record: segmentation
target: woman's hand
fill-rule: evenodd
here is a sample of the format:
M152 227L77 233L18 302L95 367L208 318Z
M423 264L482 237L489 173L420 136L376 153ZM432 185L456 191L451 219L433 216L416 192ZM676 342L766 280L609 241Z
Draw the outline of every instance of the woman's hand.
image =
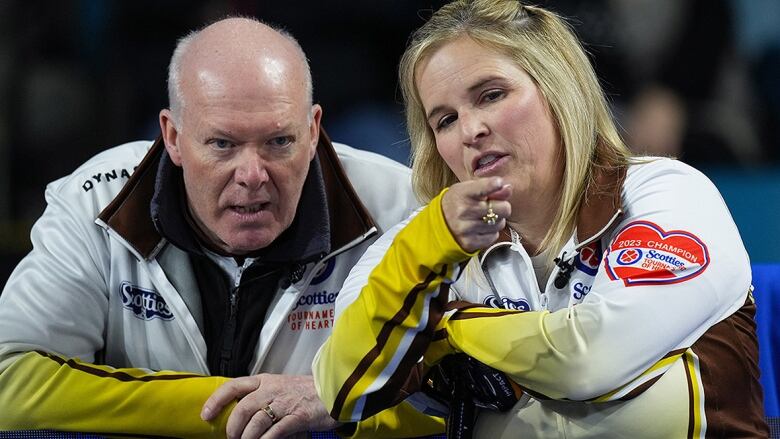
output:
M500 232L506 225L506 219L511 213L511 206L508 200L511 194L511 186L503 183L501 177L488 177L454 184L444 195L442 199L442 208L445 219L450 231L460 246L469 253L486 248L497 240ZM489 214L490 208L498 218L491 222Z

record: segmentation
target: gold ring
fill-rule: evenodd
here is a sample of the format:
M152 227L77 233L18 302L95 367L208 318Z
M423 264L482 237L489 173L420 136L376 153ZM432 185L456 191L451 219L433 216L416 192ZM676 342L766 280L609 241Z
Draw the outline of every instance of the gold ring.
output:
M499 220L499 216L494 212L492 208L492 204L491 200L487 200L487 211L486 215L482 217L483 222L489 225L495 225L498 220Z
M272 423L273 424L274 424L279 421L279 419L275 414L273 410L270 406L271 405L267 405L261 408L261 409L270 419Z

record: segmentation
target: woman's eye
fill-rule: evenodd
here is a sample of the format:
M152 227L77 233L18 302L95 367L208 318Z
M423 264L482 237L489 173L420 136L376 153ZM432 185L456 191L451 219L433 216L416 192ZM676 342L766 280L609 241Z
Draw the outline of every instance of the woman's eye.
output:
M437 125L436 126L436 130L438 131L448 127L450 125L458 118L454 115L450 114L451 115L446 115L440 119Z
M491 102L496 101L502 98L505 94L506 93L502 90L489 90L482 95L482 101L485 102Z

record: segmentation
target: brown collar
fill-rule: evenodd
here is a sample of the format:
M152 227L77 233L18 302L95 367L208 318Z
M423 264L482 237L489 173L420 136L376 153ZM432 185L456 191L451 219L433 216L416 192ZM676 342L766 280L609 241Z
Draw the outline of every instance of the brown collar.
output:
M150 212L150 203L154 193L157 170L164 148L163 140L158 137L131 177L120 192L103 210L97 217L123 238L145 259L151 259L165 242L154 226ZM331 250L336 251L359 237L368 233L376 226L374 220L359 198L346 174L327 134L322 129L317 149L325 188L330 219L331 235Z
M583 243L594 238L607 227L615 215L622 212L622 200L621 193L627 170L625 166L607 169L596 167L594 170L595 174L593 179L586 189L586 196L578 212L577 229L577 243Z

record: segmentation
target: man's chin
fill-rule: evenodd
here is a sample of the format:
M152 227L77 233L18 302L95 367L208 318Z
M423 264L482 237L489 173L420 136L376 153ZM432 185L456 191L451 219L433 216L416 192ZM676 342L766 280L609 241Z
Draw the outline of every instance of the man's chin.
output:
M278 236L278 234L274 235L265 233L261 235L254 234L251 236L243 236L239 235L224 243L223 248L233 255L245 255L262 249L270 245Z

